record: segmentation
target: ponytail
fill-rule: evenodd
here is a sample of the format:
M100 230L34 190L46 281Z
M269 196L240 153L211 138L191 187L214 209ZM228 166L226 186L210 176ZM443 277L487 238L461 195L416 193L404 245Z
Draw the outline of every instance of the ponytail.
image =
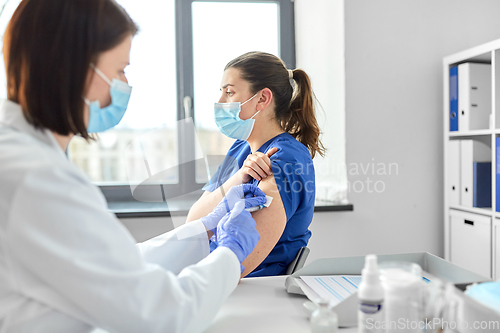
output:
M289 110L281 120L282 128L296 138L300 142L304 144L309 150L313 159L317 152L323 157L325 153L325 149L319 138L321 132L316 119L314 104L314 94L312 90L310 80L307 74L302 69L295 69L293 72L293 81L295 81L295 87L290 104Z
M249 52L234 59L226 65L225 70L229 68L238 68L241 72L241 77L249 83L253 94L264 88L268 88L273 92L275 111L275 117L281 128L307 147L313 159L317 153L324 157L325 149L319 138L321 132L317 122L314 108L313 93L308 75L302 69L297 69L293 70L293 79L282 60L272 54L261 52Z

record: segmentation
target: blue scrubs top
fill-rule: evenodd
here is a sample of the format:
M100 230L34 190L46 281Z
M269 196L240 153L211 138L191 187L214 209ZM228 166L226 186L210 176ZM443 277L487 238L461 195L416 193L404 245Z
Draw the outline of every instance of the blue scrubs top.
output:
M277 152L270 158L274 176L285 209L287 221L283 234L276 245L267 257L248 277L284 275L288 265L295 257L301 247L306 246L312 232L308 229L313 217L315 198L315 175L313 162L307 148L288 133L282 133L263 144L257 151L264 153L274 147L278 148ZM246 141L237 140L229 150L224 160L211 180L203 189L212 192L222 185L229 178L241 168L247 156L251 154L251 148ZM210 242L211 252L217 247L217 242ZM259 181L252 179L249 183L258 185Z

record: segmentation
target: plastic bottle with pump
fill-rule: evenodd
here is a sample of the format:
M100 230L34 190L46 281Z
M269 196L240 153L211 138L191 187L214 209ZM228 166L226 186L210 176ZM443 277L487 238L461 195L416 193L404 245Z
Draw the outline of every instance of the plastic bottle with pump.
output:
M381 284L376 255L367 255L365 259L365 266L362 271L362 280L359 286L358 291L359 306L358 313L358 333L380 333L385 332L384 318L384 290Z

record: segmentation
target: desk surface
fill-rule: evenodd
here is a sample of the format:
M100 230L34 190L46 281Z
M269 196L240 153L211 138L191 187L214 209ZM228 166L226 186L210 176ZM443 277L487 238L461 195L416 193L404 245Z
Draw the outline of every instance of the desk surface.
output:
M310 332L310 325L307 314L303 308L303 303L308 299L303 296L288 294L285 289L285 280L286 276L272 277L250 278L243 279L221 308L210 327L204 332L209 333L230 333L237 332L241 333L252 332L284 332L291 333L295 332L300 333ZM357 328L352 328L340 329L344 333L357 332Z

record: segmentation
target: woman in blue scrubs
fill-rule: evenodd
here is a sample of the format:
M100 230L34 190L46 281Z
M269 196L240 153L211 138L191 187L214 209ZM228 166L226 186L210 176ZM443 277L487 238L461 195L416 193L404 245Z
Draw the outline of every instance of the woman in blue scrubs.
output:
M249 52L233 60L226 65L221 84L221 99L215 105L215 120L222 133L236 140L228 152L225 159L214 176L204 188L205 192L193 206L188 215L188 221L195 220L209 213L224 196L231 187L244 183L256 184L269 196L273 197L272 205L253 213L261 239L254 250L243 263L245 267L242 277L270 276L284 274L288 265L295 257L300 248L307 245L311 234L308 228L313 218L315 195L315 176L312 158L317 154L324 155L324 147L319 139L320 131L316 119L313 101L313 93L308 75L302 69L288 70L282 60L271 54L260 52ZM211 250L217 248L217 239L211 239Z

